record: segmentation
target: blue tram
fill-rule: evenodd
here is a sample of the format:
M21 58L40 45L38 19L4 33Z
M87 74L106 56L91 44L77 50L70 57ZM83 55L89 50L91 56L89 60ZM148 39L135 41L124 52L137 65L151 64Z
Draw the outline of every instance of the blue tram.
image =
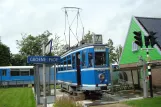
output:
M110 75L109 62L109 48L106 47L108 46L101 44L84 44L68 51L61 56L61 62L58 64L57 69L57 80L61 85L61 86L69 91L78 90L87 90L91 91L98 90L106 90L108 85L111 83Z
M16 85L29 84L33 84L34 82L34 66L7 66L3 67L0 67L0 85Z

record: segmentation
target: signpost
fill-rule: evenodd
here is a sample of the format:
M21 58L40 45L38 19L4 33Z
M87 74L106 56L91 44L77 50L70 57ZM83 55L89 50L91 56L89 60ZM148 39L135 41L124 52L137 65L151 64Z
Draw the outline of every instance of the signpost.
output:
M42 64L43 64L43 87L44 87L43 89L44 93L43 91L44 95L44 107L47 107L46 91L46 74L45 70L46 64L54 64L54 86L55 84L54 89L55 99L56 97L56 62L57 64L60 60L60 57L58 56L45 56L45 54L47 54L51 53L52 47L52 39L46 44L47 45L43 44L43 56L28 56L27 61L27 63Z
M60 59L60 57L56 56L28 56L27 61L29 63L42 64L52 64L57 63Z
M139 60L138 66L141 67L141 70L143 74L143 94L144 98L147 98L148 96L148 82L147 84L148 81L146 77L147 77L146 74L146 67L147 67L145 59L144 61L143 59L140 55Z

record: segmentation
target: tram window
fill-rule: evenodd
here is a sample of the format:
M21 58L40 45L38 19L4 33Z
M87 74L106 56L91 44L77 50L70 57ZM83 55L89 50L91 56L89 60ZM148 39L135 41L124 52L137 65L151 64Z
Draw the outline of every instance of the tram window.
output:
M75 54L73 54L72 57L72 66L74 70L75 68Z
M96 67L98 65L105 65L106 63L106 53L104 52L96 52L95 55L95 63Z
M71 59L69 59L67 63L68 63L67 68L69 70L71 70Z
M68 57L67 55L67 60L72 58L71 57L70 54Z
M85 67L86 65L86 51L83 51L82 54L82 66Z
M63 71L63 67L60 67L60 71Z
M29 71L21 71L21 76L29 76Z
M57 67L59 72L61 70L60 67L60 63L56 66L59 66Z
M30 71L30 75L34 75L34 70L32 68Z
M61 63L59 67L61 72L62 70L63 72L63 63Z
M20 76L20 71L11 71L11 76Z
M2 76L6 76L6 72L7 74L6 70L2 70Z
M89 67L92 67L93 65L93 54L92 53L88 53L88 61Z
M66 70L67 66L67 61L65 59L64 64L64 70Z

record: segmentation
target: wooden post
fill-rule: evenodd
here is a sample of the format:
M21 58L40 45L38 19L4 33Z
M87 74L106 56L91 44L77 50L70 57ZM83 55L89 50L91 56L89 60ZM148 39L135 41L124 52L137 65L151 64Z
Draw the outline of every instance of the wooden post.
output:
M131 69L131 73L133 85L134 91L135 91L134 81L133 77L133 73Z

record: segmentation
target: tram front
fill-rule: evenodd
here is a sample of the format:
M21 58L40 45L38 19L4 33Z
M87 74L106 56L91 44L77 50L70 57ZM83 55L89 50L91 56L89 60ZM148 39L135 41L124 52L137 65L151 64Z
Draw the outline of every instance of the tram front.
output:
M102 90L106 90L108 85L109 85L111 81L110 79L110 75L109 62L109 48L108 48L104 45L100 46L95 46L94 49L94 61L95 77L95 83L97 88L98 86L98 89Z

